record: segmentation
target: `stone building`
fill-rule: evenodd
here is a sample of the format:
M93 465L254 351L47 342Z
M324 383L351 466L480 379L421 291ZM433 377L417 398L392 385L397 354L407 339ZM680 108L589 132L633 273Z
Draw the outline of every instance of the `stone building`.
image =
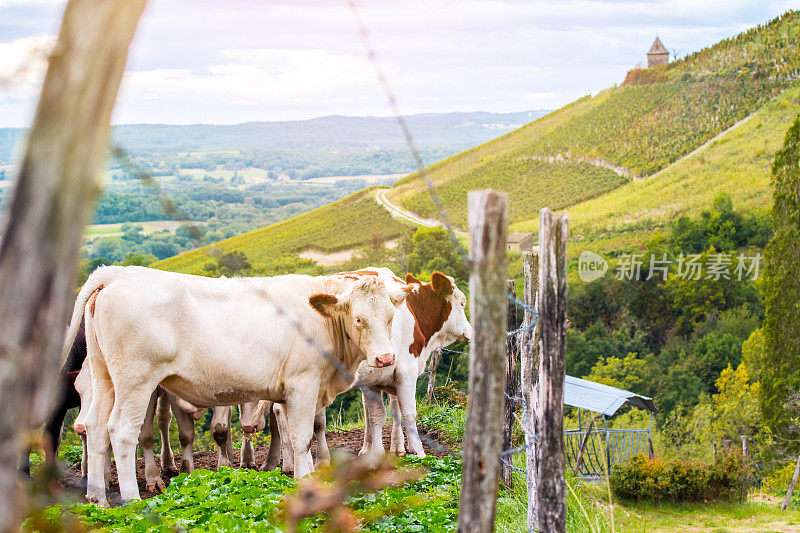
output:
M509 233L507 239L507 250L512 251L520 252L527 251L531 251L533 248L533 235L530 233Z
M660 65L666 65L669 61L669 52L661 41L657 36L647 55L647 68L653 68Z

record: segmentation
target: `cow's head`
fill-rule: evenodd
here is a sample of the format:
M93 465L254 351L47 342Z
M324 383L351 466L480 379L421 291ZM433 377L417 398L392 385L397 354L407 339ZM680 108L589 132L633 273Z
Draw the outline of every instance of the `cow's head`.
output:
M420 355L423 347L431 350L441 348L457 341L468 342L472 336L472 328L465 315L466 297L455 284L454 279L437 271L432 274L430 283L423 283L410 274L406 274L406 282L415 286L409 294L406 304L414 317L416 322L414 342L411 346L411 350L416 356Z
M374 367L384 367L392 365L395 361L395 355L390 338L391 326L396 308L404 301L407 293L404 289L407 285L388 284L380 277L375 275L352 276L354 280L348 280L345 291L337 294L314 294L308 299L311 306L324 316L340 320L347 336L366 356L367 364Z

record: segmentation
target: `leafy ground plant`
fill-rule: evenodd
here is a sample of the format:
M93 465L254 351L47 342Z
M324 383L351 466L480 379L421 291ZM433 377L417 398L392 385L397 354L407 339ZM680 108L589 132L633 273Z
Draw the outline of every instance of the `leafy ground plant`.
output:
M296 493L297 486L294 480L276 471L264 472L242 469L221 468L218 472L200 470L174 478L163 494L146 500L132 502L121 507L104 509L92 504L59 505L48 508L35 524L28 522L27 530L42 530L43 520L53 525L62 524L66 515L78 516L88 527L112 531L241 531L276 532L282 529L282 503L286 495ZM387 532L394 531L453 531L456 526L461 465L460 457L405 458L401 462L401 468L423 468L427 473L415 482L389 488L375 493L361 492L349 497L348 502L365 531ZM317 515L300 521L297 531L316 531L325 521L325 517Z

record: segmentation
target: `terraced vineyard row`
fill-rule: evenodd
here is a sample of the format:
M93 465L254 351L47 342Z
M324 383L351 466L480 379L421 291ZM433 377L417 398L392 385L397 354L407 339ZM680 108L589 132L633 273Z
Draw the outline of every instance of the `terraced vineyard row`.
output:
M437 188L436 192L446 207L466 205L467 191L488 188L499 189L508 193L510 202L509 221L514 222L529 219L536 216L540 208L545 205L557 210L618 187L626 181L614 171L584 162L548 162L516 157L506 157L492 161L473 170L462 179L445 182ZM427 218L437 218L438 212L426 190L412 193L403 202L404 207ZM466 209L454 209L449 213L451 222L460 227L466 227Z

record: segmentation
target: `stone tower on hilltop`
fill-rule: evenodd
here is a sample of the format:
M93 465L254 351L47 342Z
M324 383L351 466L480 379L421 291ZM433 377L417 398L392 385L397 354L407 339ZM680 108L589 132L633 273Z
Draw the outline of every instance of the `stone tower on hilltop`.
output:
M669 52L661 41L657 36L647 55L647 68L653 68L657 66L667 64L669 61Z

